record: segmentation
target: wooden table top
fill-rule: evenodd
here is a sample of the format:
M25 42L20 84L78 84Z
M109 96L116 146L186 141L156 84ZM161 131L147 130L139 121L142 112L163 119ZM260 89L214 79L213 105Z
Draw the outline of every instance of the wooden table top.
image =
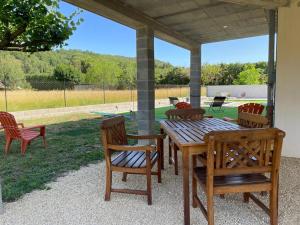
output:
M213 118L205 118L201 120L164 120L160 122L162 129L175 141L177 145L184 146L192 146L203 145L205 144L204 139L204 135L212 131L229 130L236 130L243 129L239 125L225 121L221 119Z

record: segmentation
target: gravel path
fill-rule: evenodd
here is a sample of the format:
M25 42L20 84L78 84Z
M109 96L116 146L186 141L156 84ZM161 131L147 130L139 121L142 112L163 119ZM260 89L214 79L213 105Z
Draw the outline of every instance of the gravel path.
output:
M91 165L60 178L56 181L47 185L52 189L35 191L26 195L21 199L12 203L5 204L5 213L0 218L1 225L109 225L140 225L144 224L151 225L170 225L183 224L182 197L182 182L181 175L175 177L173 167L168 166L163 173L163 183L159 185L153 176L153 206L147 206L146 197L114 193L112 195L111 202L104 202L105 165L102 161L101 163ZM289 225L293 225L300 224L300 175L299 171L300 167L300 159L283 158L282 163L280 197L280 224ZM248 204L243 203L242 196L238 194L226 195L225 200L215 197L215 218L216 224L222 225L227 224L260 225L269 224L266 214L252 203ZM121 173L113 176L113 184L116 186L136 187L145 188L145 178L140 176L129 175L127 183L121 182ZM191 224L207 224L199 209L195 209L191 208Z

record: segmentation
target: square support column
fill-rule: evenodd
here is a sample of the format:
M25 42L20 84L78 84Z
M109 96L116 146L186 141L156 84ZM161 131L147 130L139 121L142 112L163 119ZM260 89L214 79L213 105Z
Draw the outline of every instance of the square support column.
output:
M154 129L155 111L155 90L154 86L155 82L154 75L154 33L152 29L148 27L144 27L137 29L137 92L138 100L137 98L138 109L137 116L138 130L139 134L148 134L152 133Z
M274 125L274 113L275 93L276 74L275 65L275 42L276 22L276 11L274 10L269 10L269 47L268 68L268 94L267 111L267 115L269 119L271 127L272 126Z
M201 99L201 45L191 49L190 56L190 85L189 83L190 89L190 102L193 108L198 108L200 107Z
M286 136L283 142L283 156L294 157L300 158L300 147L299 136L300 118L299 120L300 110L299 100L300 96L300 90L299 86L300 82L300 43L299 39L300 35L300 8L296 2L292 2L290 7L280 7L278 10L278 33L277 38L276 83L275 100L276 98L275 109L275 126L285 131L286 132Z

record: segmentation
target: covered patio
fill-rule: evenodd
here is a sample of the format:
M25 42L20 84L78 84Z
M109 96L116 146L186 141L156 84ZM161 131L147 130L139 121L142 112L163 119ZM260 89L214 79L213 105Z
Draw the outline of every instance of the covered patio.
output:
M264 35L269 34L268 93L267 115L272 126L278 127L286 132L283 149L283 155L280 178L279 209L279 224L297 224L299 220L299 211L300 197L298 192L299 182L299 168L300 146L298 139L299 118L300 108L295 99L300 96L300 91L297 84L300 67L300 46L299 42L300 30L300 2L291 0L168 0L161 1L157 0L64 0L67 2L136 29L137 57L137 82L138 104L137 121L139 134L153 134L155 124L154 41L154 36L189 50L190 54L190 102L195 109L201 106L201 45L214 42ZM33 192L18 202L9 204L3 217L4 224L16 224L15 219L21 224L53 224L53 220L58 224L120 224L120 220L124 224L206 224L205 218L200 214L199 209L192 209L190 199L183 199L182 191L189 193L189 174L174 176L171 167L166 165L163 174L163 186L153 181L153 206L147 206L142 198L135 198L125 195L119 195L108 202L103 201L105 178L105 162L98 165L93 165L71 174L56 183L51 184L52 190L45 192ZM227 199L216 198L216 224L269 224L269 217L258 208L251 204L246 205L241 201L242 195L228 195ZM129 176L130 183L122 184L118 176L116 185L125 185L139 187L145 186L138 177ZM38 220L24 221L27 212L35 212L39 215ZM26 208L15 215L15 208ZM189 164L179 165L189 170ZM267 197L263 195L263 201L267 201ZM80 213L84 211L88 212L84 216ZM50 212L45 215L44 211Z
M105 184L105 162L100 163L81 168L79 171L72 172L66 176L60 178L55 182L47 184L50 188L49 190L39 190L29 193L23 198L15 202L5 204L5 213L0 216L0 224L7 225L83 225L92 225L96 224L105 225L139 225L143 224L152 225L180 225L184 223L182 200L182 175L175 176L173 166L167 164L163 173L161 185L154 180L152 185L153 195L153 206L148 206L145 197L125 194L112 194L112 199L108 202L104 202ZM294 225L299 224L300 207L299 180L300 159L283 158L281 165L279 203L279 225ZM241 194L234 194L232 195L226 195L225 200L215 196L215 224L220 225L226 224L231 225L269 225L269 216L253 203L245 204L242 200L243 198ZM138 188L143 189L146 183L144 178L139 176L128 176L128 181L125 183L121 181L122 174L113 175L114 185L121 188ZM203 225L207 224L206 218L201 213L199 208L191 208L191 224L196 225ZM268 203L268 196L260 196L264 203ZM181 168L181 159L179 162Z
M242 0L192 0L176 1L172 0L164 1L136 1L126 0L105 1L94 1L66 0L70 3L120 23L136 29L137 63L137 86L138 106L137 119L139 135L151 134L154 130L154 104L155 100L154 83L154 36L161 39L190 50L190 101L193 108L198 108L201 104L200 90L201 86L201 45L208 43L269 34L268 86L267 116L271 126L278 127L286 132L287 136L284 142L283 156L299 157L299 143L297 139L297 128L300 122L297 117L299 109L298 105L292 100L300 94L295 81L299 67L297 61L299 57L300 47L296 37L300 34L299 22L300 16L299 1L277 0L258 0L252 1ZM192 222L190 218L189 153L183 151L183 187L184 199L183 204L184 224L188 225Z
M284 143L283 156L300 157L300 144L297 140L297 130L300 124L298 117L300 110L299 106L295 102L300 93L297 83L299 67L298 63L300 48L298 37L300 33L299 19L300 15L299 0L293 0L172 0L160 1L146 0L142 1L130 0L90 0L86 1L76 0L65 0L67 2L130 27L136 30L137 56L138 122L140 135L153 132L154 116L154 102L155 98L154 87L154 37L156 37L184 48L190 50L190 100L193 107L199 107L201 103L200 89L201 69L201 44L264 35L269 35L268 94L268 115L273 124L288 133Z

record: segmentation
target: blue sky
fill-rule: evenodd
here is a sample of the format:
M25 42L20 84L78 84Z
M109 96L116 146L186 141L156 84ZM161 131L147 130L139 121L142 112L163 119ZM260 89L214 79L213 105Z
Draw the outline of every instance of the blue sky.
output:
M78 28L70 39L67 41L68 45L65 49L81 49L103 54L120 55L124 56L135 57L136 53L136 32L132 29L105 18L86 11L85 11L79 15L85 20ZM232 41L220 42L202 45L202 63L216 63L247 62L267 61L268 49L268 36L260 36L260 37L241 39ZM159 39L155 39L155 58L164 61L169 62L174 65L181 66L189 66L189 51L166 42ZM77 9L77 8L67 3L62 2L60 10L67 15Z

